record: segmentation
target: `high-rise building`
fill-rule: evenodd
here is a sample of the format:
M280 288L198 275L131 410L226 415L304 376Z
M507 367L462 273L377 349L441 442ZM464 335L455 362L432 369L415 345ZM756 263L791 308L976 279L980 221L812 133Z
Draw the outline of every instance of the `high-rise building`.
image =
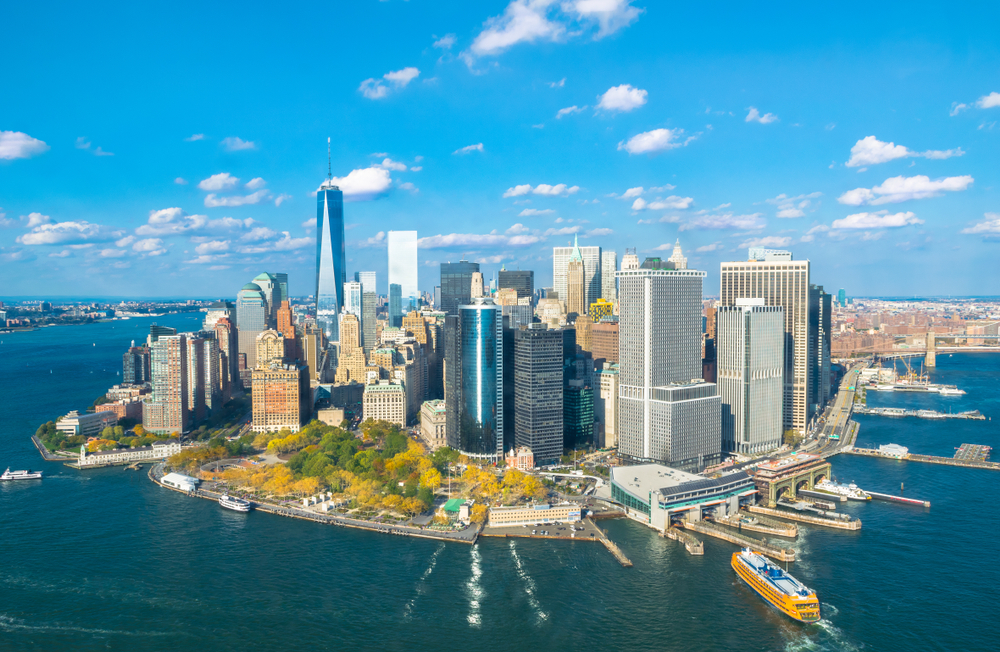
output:
M310 382L321 383L327 382L325 370L325 349L322 330L317 326L305 324L298 335L303 361L307 365Z
M317 254L316 315L317 322L324 330L329 341L339 341L338 317L344 305L343 288L346 278L346 261L343 206L343 194L339 187L333 184L332 178L328 178L317 191Z
M391 382L387 380L382 380L377 383L367 384L364 389L363 396L363 419L388 422L402 427L406 427L406 400L405 389L402 384Z
M242 387L238 369L238 338L235 323L227 318L221 318L215 322L214 329L219 351L220 361L220 376L224 376L222 381L223 387L229 385L231 394Z
M448 445L471 457L497 460L503 454L504 416L503 391L503 320L500 308L487 298L478 298L458 308L457 315L446 319L446 338L448 342L446 357L446 377L447 433Z
M133 344L123 356L123 362L122 383L128 385L140 385L150 381L150 352L148 347L136 347L133 340Z
M270 329L262 332L257 336L256 345L256 364L255 368L261 369L270 367L283 362L285 357L285 345L283 336L279 331Z
M435 310L440 310L441 304L441 286L437 284L434 288L433 299L433 305Z
M160 335L151 347L151 361L152 395L143 405L143 428L151 432L161 434L184 433L188 428L189 421L188 400L188 360L186 335Z
M810 414L809 403L809 343L810 339L809 308L810 261L793 261L790 252L751 249L749 262L724 262L721 266L720 306L735 306L738 298L765 298L765 305L783 307L785 338L784 402L783 407L784 429L794 429L801 433L805 432Z
M360 343L362 335L357 315L345 313L340 324L340 353L335 380L336 385L344 385L353 381L361 383L365 383L366 365L366 357Z
M479 264L463 260L457 263L441 263L440 270L441 303L438 309L448 314L457 314L458 306L468 304L471 297L472 274L480 270Z
M369 355L371 350L376 346L377 340L377 320L376 316L377 300L377 294L373 291L364 290L362 297L362 313L361 317L362 339L362 346L366 356Z
M359 281L348 281L344 287L344 293L345 301L344 310L349 313L356 315L361 321L363 318L363 284Z
M842 288L838 290L837 297L837 302L840 307L845 307L847 304L846 293L845 289Z
M252 282L260 288L266 304L267 323L268 327L273 327L276 322L277 312L279 305L280 287L275 277L271 273L263 272L255 277Z
M573 247L553 247L553 288L559 299L565 302L567 312L572 312L568 303L569 299L567 283L569 262L576 250L578 256L583 263L584 283L583 303L584 309L580 314L586 311L587 307L602 295L601 248L597 246L589 246L579 247L576 240Z
M766 306L763 298L736 299L736 305L720 307L717 312L718 336L716 351L718 388L722 403L722 444L725 451L753 457L781 446L783 429L782 411L784 387L784 326L783 309L779 306Z
M214 331L201 333L204 338L203 366L204 372L203 393L206 414L210 414L221 407L229 400L231 393L227 373L224 378L223 369L224 360L220 353L220 348Z
M478 298L484 296L484 286L482 273L476 270L472 275L471 281L470 298Z
M810 344L809 349L810 371L810 416L810 420L821 411L831 397L830 372L830 360L832 341L831 323L832 311L832 296L824 291L823 286L811 285L809 300Z
M217 301L208 308L205 319L203 323L203 330L208 331L214 330L214 327L217 321L222 318L227 318L231 323L235 323L235 308L232 302L228 301Z
M252 370L252 431L257 432L278 432L285 429L295 433L308 421L311 411L311 395L309 372L305 366L297 363L288 363L276 362L267 367Z
M402 324L403 311L402 300L402 289L400 285L395 283L390 283L389 288L389 325L394 328L399 328Z
M147 346L150 346L157 341L160 336L171 335L177 334L177 328L161 326L153 322L150 326L150 332L147 338Z
M594 445L594 395L593 388L583 379L571 379L565 384L563 400L564 438L564 447L571 449Z
M634 461L656 461L685 470L699 470L719 459L721 452L720 425L721 408L715 385L701 380L701 306L704 271L663 269L653 265L627 270L624 265L619 273L619 333L620 386L618 447L621 455Z
M574 325L576 332L576 344L580 352L591 353L592 349L592 331L594 324L590 317L586 315L581 315L576 318Z
M400 286L402 303L400 315L417 306L419 294L418 283L418 244L417 231L388 231L388 253L389 285L396 284Z
M290 301L290 297L288 287L288 273L275 273L271 275L274 277L277 287L276 305L280 308L282 301Z
M206 357L205 346L206 342L201 333L191 333L187 335L186 349L187 347L188 394L189 426L194 427L201 423L206 415L206 395L208 375L206 371Z
M516 291L517 298L533 298L534 288L534 273L530 270L506 270L503 266L498 275L498 287L500 290L507 289L511 289Z
M571 316L586 314L587 310L587 291L584 264L579 247L575 244L566 268L566 293L565 298L567 315Z
M616 277L617 267L617 253L614 251L602 251L601 258L601 291L600 298L612 304L617 301L617 281Z
M354 280L362 284L362 292L365 293L370 292L377 293L376 282L376 272L372 271L360 271L354 273Z
M254 283L248 283L238 292L236 305L238 336L238 352L246 356L248 370L256 367L256 341L257 335L268 327L267 303L264 294L259 286Z
M594 402L594 418L597 423L598 433L598 440L596 444L597 448L616 448L618 444L617 438L619 419L618 407L619 393L619 364L610 362L604 362L601 369L595 371L597 390Z
M614 304L603 298L600 298L589 306L589 315L592 321L596 323L607 317L609 318L614 316Z
M545 324L537 323L520 328L514 332L514 400L516 405L514 439L516 447L526 446L531 449L538 464L547 464L557 462L563 453L563 337L562 331L548 329Z
M600 368L600 362L619 363L619 323L616 317L602 320L591 327L591 353L597 367Z
M677 238L671 255L668 259L669 262L673 263L674 269L681 270L687 269L687 258L683 255L681 246Z
M278 309L276 330L282 334L285 348L285 352L284 357L290 360L300 360L298 349L294 321L294 316L288 300L284 300Z

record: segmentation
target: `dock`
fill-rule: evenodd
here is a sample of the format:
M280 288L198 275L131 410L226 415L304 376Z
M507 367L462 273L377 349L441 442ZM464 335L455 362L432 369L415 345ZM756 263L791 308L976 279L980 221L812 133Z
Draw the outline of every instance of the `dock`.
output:
M899 456L886 454L875 448L864 448L854 447L840 451L844 453L893 460L911 461L970 468L977 468L993 470L1000 470L1000 463L989 461L983 458L977 458L965 451L971 451L975 445L963 444L954 457L950 458L946 457L907 453ZM978 446L979 450L989 447Z
M714 521L740 531L745 530L776 536L796 539L799 530L795 524L769 519L759 515L753 515L744 512Z
M874 492L870 491L865 491L871 496L873 500L878 500L918 506L929 507L931 506L930 502L917 499L913 499Z
M848 530L860 530L862 525L860 519L827 518L822 516L816 516L774 508L753 505L748 507L748 511L757 514L763 514L789 520L820 526Z
M813 490L801 489L796 492L799 495L817 499L828 503L843 502L847 502L846 496L840 496L835 494ZM834 510L834 507L829 508Z
M795 561L795 551L770 544L766 539L759 539L731 531L717 524L705 521L693 522L681 521L681 526L699 533L721 539L738 545L742 547L749 547L768 556L781 561Z
M936 411L932 410L911 410L902 408L856 406L854 412L858 414L894 417L912 417L937 420L944 419L953 419L976 420L985 421L986 417L982 413L977 410L966 411L957 413Z
M671 526L661 535L678 541L683 543L688 553L694 556L704 555L704 544L699 540L689 533L676 527Z
M599 528L595 528L599 531L598 539L612 554L623 567L631 567L633 566L632 562L628 559L620 549L607 535L607 533Z

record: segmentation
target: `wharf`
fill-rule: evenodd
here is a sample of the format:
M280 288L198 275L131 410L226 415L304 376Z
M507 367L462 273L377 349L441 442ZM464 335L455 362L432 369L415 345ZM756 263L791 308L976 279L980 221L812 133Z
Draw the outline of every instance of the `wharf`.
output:
M913 417L936 420L945 419L986 420L985 416L977 410L966 411L957 413L947 412L949 413L931 410L910 410L901 408L856 406L854 411L858 414L894 417Z
M758 514L764 514L789 520L797 521L809 524L847 530L857 530L861 529L862 524L859 519L853 520L846 520L826 518L782 510L756 505L746 508L751 512Z
M568 527L578 525L570 523L548 523L543 526L534 526L526 527L522 526L484 527L479 536L486 537L543 539L553 539L577 541L596 541L602 533L589 517L580 520L581 531L572 530L566 533ZM540 534L541 531L550 532L549 534Z
M633 565L631 561L627 558L617 545L608 537L606 532L597 528L599 533L597 538L613 555L623 567L632 567Z
M696 532L724 540L742 547L750 547L780 561L795 561L795 553L793 549L787 549L772 545L765 539L759 539L731 531L719 525L705 521L695 522L681 521L680 525L686 529L690 529Z
M688 553L694 556L704 555L704 544L692 535L676 527L670 526L666 531L662 533L662 536L679 541L683 543Z
M841 452L845 453L891 460L902 460L971 468L979 468L993 470L1000 470L1000 463L983 460L951 458L910 453L899 457L883 454L877 449L855 447Z
M717 523L734 528L739 531L746 530L777 536L789 538L797 538L798 528L795 524L769 519L759 515L751 515L747 513L739 513L724 519L715 519Z
M847 502L846 496L842 496L835 494L813 490L801 489L796 492L799 495L822 500L832 503L837 502Z
M339 516L333 516L297 508L276 505L254 501L253 510L291 518L295 518L325 524L383 533L475 545L482 526L472 526L458 532L449 532L430 530L407 526L380 524ZM196 489L191 493L164 484L159 480L163 475L163 463L151 465L148 475L149 479L162 487L188 496L206 499L216 503L222 494L202 489Z
M931 506L930 502L917 499L912 499L899 496L895 496L869 491L865 491L871 496L873 500L878 500L927 507Z

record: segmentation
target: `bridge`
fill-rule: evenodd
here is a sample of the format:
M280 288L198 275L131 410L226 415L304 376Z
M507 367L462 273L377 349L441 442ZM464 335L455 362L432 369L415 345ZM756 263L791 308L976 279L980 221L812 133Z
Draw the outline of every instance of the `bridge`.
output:
M936 367L936 352L943 350L952 351L981 350L1000 351L1000 347L973 348L969 347L940 347L937 341L944 340L1000 340L1000 335L987 335L944 333L937 333L930 331L925 334L925 347L908 349L886 349L878 347L863 347L856 352L861 353L870 353L884 359L894 359L924 356L924 367ZM894 335L895 338L901 338L912 337L912 333L908 335Z

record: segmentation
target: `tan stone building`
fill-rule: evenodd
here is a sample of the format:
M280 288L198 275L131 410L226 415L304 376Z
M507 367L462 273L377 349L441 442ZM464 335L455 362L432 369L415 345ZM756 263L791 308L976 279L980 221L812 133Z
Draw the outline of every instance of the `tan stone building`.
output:
M421 432L421 437L425 444L432 450L436 450L447 445L445 436L446 414L445 402L441 400L432 400L423 402L420 414Z
M273 363L281 364L285 357L285 346L283 334L276 330L264 330L256 337L256 368L267 368Z
M363 419L382 420L405 428L406 402L405 392L402 384L392 384L388 381L380 381L379 383L366 385L363 396Z
M267 368L259 368L252 371L252 431L257 432L275 432L286 428L296 433L308 420L311 412L312 398L308 368L300 364L289 364L273 363Z

